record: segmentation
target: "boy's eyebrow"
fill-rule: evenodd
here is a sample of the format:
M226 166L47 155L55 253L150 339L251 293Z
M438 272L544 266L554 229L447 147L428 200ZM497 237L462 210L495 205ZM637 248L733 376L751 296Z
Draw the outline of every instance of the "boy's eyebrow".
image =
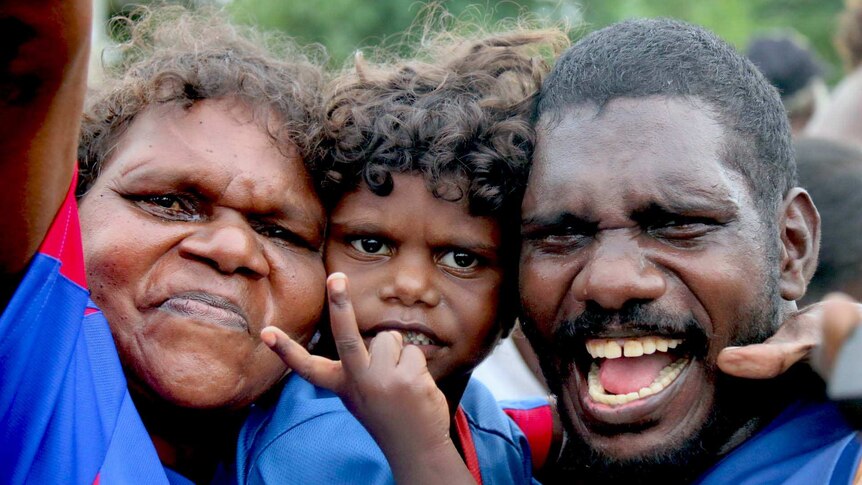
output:
M370 235L384 237L388 237L388 232L384 227L374 222L354 219L339 220L333 219L330 223L330 232L346 231L358 235ZM441 247L453 247L478 252L492 253L499 250L499 246L482 239L471 238L469 235L459 236L449 234L445 234L440 239L445 239L446 243L438 245Z
M374 222L354 219L347 219L339 220L334 218L330 220L330 227L333 229L343 229L348 228L351 232L355 232L360 234L375 235L385 235L386 231L384 227Z
M483 241L474 240L466 238L462 238L452 237L446 245L452 247L478 252L495 252L499 250L499 246L493 244L489 244Z

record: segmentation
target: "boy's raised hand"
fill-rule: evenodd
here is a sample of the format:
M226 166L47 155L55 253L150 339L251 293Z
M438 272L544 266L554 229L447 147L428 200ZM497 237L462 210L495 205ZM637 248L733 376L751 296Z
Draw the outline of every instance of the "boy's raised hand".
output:
M339 396L353 415L357 417L375 439L388 459L397 483L440 483L441 476L451 483L475 483L450 438L450 416L446 398L437 386L427 367L424 355L417 346L403 345L402 337L398 332L386 331L375 336L367 349L358 327L349 295L347 277L341 273L333 273L327 280L327 292L332 334L341 361L312 355L302 346L275 327L267 327L261 331L261 339L281 357L288 366L312 384L329 389Z

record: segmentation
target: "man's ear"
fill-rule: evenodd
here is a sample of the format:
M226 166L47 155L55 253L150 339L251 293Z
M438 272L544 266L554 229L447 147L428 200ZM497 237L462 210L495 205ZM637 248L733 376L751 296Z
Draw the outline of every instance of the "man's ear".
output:
M820 216L809 195L804 189L797 187L790 190L784 200L780 214L779 228L781 243L780 268L781 270L779 287L781 296L784 300L793 301L800 299L805 293L807 285L816 270L820 243Z

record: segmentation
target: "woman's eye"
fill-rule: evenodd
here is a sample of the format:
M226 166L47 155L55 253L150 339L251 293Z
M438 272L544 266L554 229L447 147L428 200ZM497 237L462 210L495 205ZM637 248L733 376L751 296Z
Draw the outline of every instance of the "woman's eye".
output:
M360 238L351 241L350 243L354 249L363 253L374 255L386 255L390 253L389 247L384 243L378 239L372 238Z
M478 258L472 254L464 251L449 251L443 255L439 263L449 267L460 269L469 269L478 265Z
M203 218L200 212L198 205L195 201L182 196L169 194L170 195L152 195L136 198L138 204L143 208L160 217L172 220L188 221L192 222L202 220Z
M159 206L170 210L179 211L183 209L183 207L179 199L172 196L154 196L149 199L149 201Z

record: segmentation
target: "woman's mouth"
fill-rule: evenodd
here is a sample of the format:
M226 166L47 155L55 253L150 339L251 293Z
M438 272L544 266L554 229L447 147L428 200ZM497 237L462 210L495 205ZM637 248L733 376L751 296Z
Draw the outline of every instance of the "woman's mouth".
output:
M248 321L242 309L231 301L223 297L204 292L194 291L171 296L157 308L168 313L239 331L248 332L249 326Z

